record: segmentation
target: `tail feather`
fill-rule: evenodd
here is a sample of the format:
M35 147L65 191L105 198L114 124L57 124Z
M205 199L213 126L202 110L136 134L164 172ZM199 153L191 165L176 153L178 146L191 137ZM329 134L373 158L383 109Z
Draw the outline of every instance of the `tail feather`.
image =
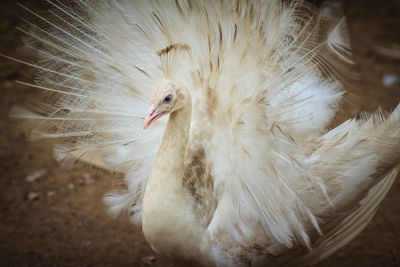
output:
M310 172L313 176L322 177L324 181L330 190L328 194L333 202L336 212L340 211L345 212L352 208L351 203L357 200L365 194L368 189L379 181L383 175L400 162L400 156L398 152L400 148L400 108L398 107L388 116L380 112L370 115L366 114L362 114L356 119L351 119L324 135L319 141L319 147L309 156ZM327 206L321 205L321 210L317 213L325 214Z
M368 195L359 202L360 206L343 219L339 224L323 236L315 244L313 249L303 256L301 256L290 262L289 266L305 266L317 264L327 259L351 241L362 231L367 227L377 210L378 206L387 194L400 171L400 164L399 164L387 173L382 180L369 190Z

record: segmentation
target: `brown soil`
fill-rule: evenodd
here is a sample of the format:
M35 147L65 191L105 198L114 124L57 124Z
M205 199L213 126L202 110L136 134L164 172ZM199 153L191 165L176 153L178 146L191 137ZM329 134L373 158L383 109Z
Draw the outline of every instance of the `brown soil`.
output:
M164 266L169 264L166 260L156 255L148 246L141 232L125 220L114 220L107 215L101 197L111 189L115 178L110 174L86 167L77 165L70 169L61 168L55 161L50 150L27 142L23 133L14 130L14 123L7 118L10 106L24 102L35 94L35 89L14 83L14 80L30 80L31 71L27 67L1 58L0 63L0 86L1 90L0 107L0 204L0 266L106 266L143 265ZM396 74L400 79L400 65L398 60L381 56L374 51L375 47L388 39L400 44L400 1L355 0L344 2L345 11L349 24L357 66L360 77L354 88L350 88L335 123L341 122L363 110L372 111L380 106L386 109L393 109L400 100L400 83L388 88L382 85L383 74ZM400 183L399 178L381 205L374 219L362 234L320 266L400 266L400 193ZM21 34L14 28L22 23L17 19L16 14L24 14L13 1L3 1L0 5L1 53L16 57L23 57L18 48L21 44L20 38ZM45 169L45 174L34 182L26 182L26 176ZM37 7L46 6L32 1L20 1L25 5Z

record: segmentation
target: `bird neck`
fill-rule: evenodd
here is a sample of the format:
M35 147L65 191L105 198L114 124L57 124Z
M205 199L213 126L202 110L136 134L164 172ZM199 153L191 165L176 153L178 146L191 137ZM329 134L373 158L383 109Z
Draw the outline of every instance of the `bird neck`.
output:
M184 165L185 153L189 135L191 116L191 100L189 96L183 107L177 111L170 114L170 116L163 139L145 190L143 202L142 217L142 230L147 240L157 252L158 251L172 258L180 258L185 261L190 261L194 252L204 251L207 256L208 252L210 246L201 241L205 238L204 229L199 227L192 209L192 202L183 187Z
M175 196L178 192L183 193L183 186L182 182L184 171L184 163L185 153L189 135L191 116L191 98L188 96L185 103L182 108L170 114L166 129L156 158L146 188L145 195L163 194L168 196L168 192L167 188L173 189L174 194ZM160 188L162 192L158 192Z
M175 162L175 166L180 166L183 171L183 164L186 147L188 141L191 119L191 113L192 107L191 100L190 96L188 96L184 105L182 108L170 114L170 115L160 148L158 153L157 158L162 157L161 153L164 155L169 154L174 157Z
M190 97L188 96L184 106L180 109L170 114L166 129L163 136L162 142L157 155L150 178L152 181L151 185L155 185L153 183L167 182L172 185L182 188L182 180L184 172L184 161L186 148L188 140L191 120L191 112L192 106Z
M191 120L191 115L192 105L190 96L187 95L186 100L182 108L176 111L171 113L162 140L162 142L153 166L146 189L146 192L150 194L160 184L166 184L177 187L174 189L175 193L178 188L182 188L182 180L184 172L184 161L186 148L188 140ZM164 187L161 191L167 192Z

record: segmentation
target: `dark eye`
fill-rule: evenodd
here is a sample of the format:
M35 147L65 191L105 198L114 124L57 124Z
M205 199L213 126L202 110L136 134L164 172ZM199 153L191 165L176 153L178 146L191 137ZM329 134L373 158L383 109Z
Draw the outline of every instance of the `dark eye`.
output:
M173 96L169 95L165 97L164 100L165 103L170 103L172 101L172 97Z

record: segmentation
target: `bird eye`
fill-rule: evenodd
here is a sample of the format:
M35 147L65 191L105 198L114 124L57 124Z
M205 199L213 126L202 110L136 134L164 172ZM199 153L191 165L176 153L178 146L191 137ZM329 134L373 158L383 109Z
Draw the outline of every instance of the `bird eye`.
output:
M170 103L172 101L172 97L173 96L169 95L165 97L164 100L165 103Z

